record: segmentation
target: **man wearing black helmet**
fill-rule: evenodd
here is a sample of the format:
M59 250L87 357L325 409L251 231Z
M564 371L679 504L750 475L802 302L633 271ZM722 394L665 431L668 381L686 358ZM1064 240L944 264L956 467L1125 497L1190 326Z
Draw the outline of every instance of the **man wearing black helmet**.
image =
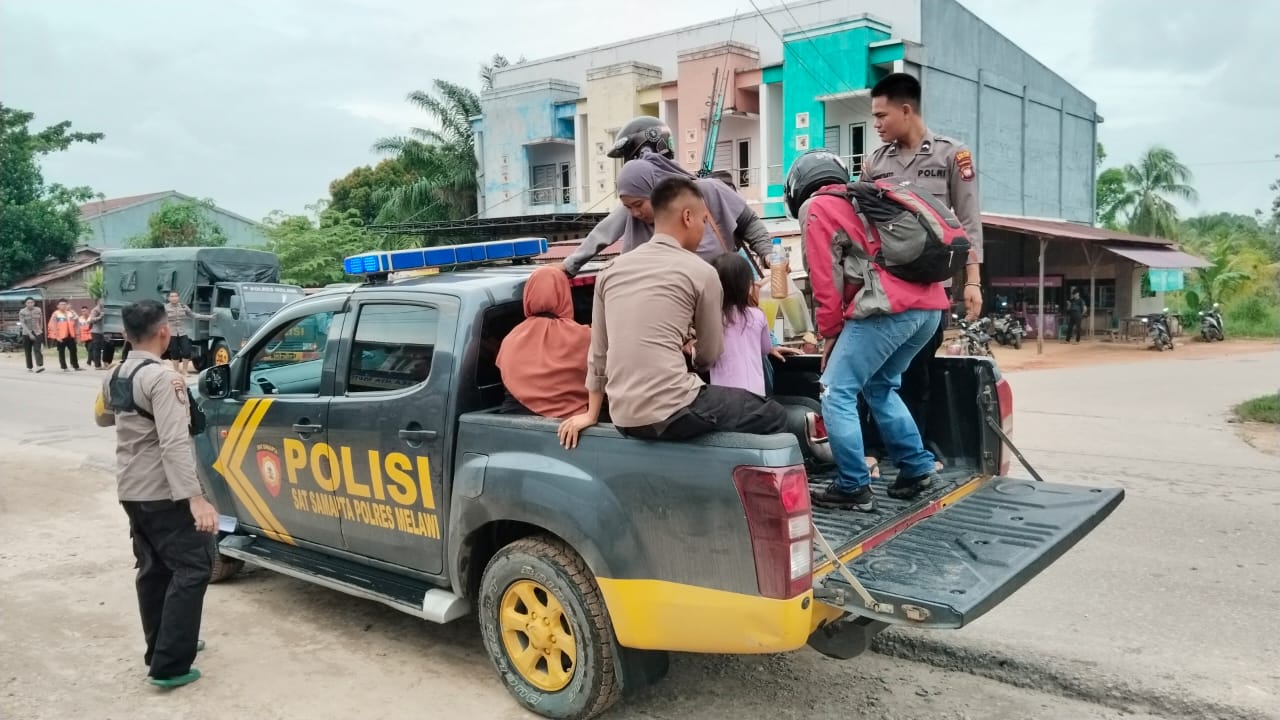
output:
M783 189L787 210L800 221L805 257L816 307L817 330L825 338L822 366L822 411L838 472L834 483L811 496L814 504L867 512L877 509L862 434L857 398L861 392L877 422L885 447L900 473L887 492L893 498L912 498L936 482L933 456L924 449L921 435L911 414L897 391L911 359L932 339L948 301L941 283L918 284L901 279L870 260L881 250L879 240L866 232L854 206L843 194L850 174L840 158L827 150L813 150L794 160Z
M732 216L715 224L714 232L722 234L716 245L728 251L730 247L751 247L762 264L767 267L771 240L767 227L737 194L735 190L718 181L703 178L698 180L705 193L710 192L723 201L726 208L733 208ZM626 237L630 238L627 249L649 238L652 222L643 209L630 208L624 203L602 220L563 263L562 268L570 276L576 275L583 266L611 244ZM648 161L660 163L666 170L673 169L694 178L674 162L674 144L670 128L660 119L649 116L640 116L627 123L619 132L615 144L607 153L609 157L622 159L624 164L651 156ZM637 221L643 223L650 231L642 237L630 237ZM635 205L647 205L647 198L636 198ZM705 183L716 182L718 187L708 190Z

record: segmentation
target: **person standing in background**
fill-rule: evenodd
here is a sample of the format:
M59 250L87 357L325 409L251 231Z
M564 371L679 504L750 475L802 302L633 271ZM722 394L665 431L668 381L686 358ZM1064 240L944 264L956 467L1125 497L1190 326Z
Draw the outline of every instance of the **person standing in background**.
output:
M188 391L182 375L165 367L160 358L170 341L165 307L155 300L142 300L121 309L125 335L134 347L131 357L105 379L94 408L96 425L116 428L118 498L127 514L137 566L136 589L146 645L144 661L150 668L149 683L169 690L199 680L201 673L191 665L202 646L199 636L205 592L212 573L218 513L205 496L196 470L194 446L189 430L191 419Z
M48 326L48 335L49 339L56 342L60 366L63 372L69 372L67 354L70 353L70 366L77 371L81 370L78 360L77 335L77 315L70 310L68 301L64 299L59 301L57 308L51 316Z
M86 365L92 365L92 357L93 353L90 311L87 306L81 306L76 321L76 339L78 343L82 343L86 352Z
M181 302L179 292L171 291L167 295L168 303L165 307L170 333L170 343L167 354L176 372L195 372L191 361L194 354L194 347L190 339L191 331L189 322L196 320L213 321L213 315L195 313L186 305Z
M36 307L34 298L28 296L24 301L24 307L19 311L18 318L26 365L28 372L41 373L45 370L43 360L43 345L45 341L45 325L42 312Z
M106 342L103 330L103 320L104 316L102 300L98 299L94 307L89 313L90 325L90 342L89 361L96 369L100 370L104 367L104 357L106 357ZM109 364L111 359L106 359L105 363Z
M1066 336L1066 342L1071 343L1073 334L1077 345L1080 341L1081 335L1082 319L1088 314L1088 306L1086 301L1082 296L1078 288L1072 288L1068 304L1068 326Z

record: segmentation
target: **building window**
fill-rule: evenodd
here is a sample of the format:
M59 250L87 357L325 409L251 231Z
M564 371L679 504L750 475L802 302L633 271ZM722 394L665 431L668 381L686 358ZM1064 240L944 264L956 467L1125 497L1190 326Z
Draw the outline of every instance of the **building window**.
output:
M750 142L749 139L738 140L737 176L739 187L746 188L751 186L750 168L751 164Z
M849 157L847 158L851 175L858 176L861 174L863 159L865 155L865 123L854 123L850 125L850 144Z
M557 182L557 166L553 164L537 165L531 168L530 199L530 204L536 205L553 204Z
M839 126L829 126L824 129L824 149L836 154L841 155L841 147L840 138L841 134Z

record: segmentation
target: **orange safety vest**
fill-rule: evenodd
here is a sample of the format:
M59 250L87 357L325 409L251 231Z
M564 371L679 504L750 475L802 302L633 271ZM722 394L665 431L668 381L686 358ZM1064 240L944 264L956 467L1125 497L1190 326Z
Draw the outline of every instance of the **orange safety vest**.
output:
M55 341L60 341L67 338L71 338L75 336L75 329L74 325L77 319L76 314L69 312L55 311L51 316L48 329L48 339Z
M88 342L92 340L91 327L92 323L88 317L83 317L77 316L76 325L77 323L77 339L81 342Z

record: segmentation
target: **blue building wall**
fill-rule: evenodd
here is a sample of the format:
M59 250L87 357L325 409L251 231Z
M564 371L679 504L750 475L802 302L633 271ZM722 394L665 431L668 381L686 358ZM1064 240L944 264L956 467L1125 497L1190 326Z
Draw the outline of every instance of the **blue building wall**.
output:
M499 216L574 211L577 204L562 202L563 198L559 192L536 195L530 192L532 166L570 164L572 173L577 171L574 160L574 117L580 92L578 86L550 79L486 92L481 97L482 116L472 122L477 134L477 159L482 172L479 204L483 216ZM540 202L548 197L554 202Z
M974 149L983 211L1059 218L1093 224L1097 104L953 0L921 0L923 52L920 71L923 88L923 113L933 131L958 138Z
M167 202L182 202L182 197L158 198L157 199L94 217L86 221L86 234L83 243L91 247L104 249L127 247L129 239L147 233L149 217ZM267 238L259 225L218 209L204 211L205 216L218 225L227 237L227 246L244 247L259 247L267 245Z

